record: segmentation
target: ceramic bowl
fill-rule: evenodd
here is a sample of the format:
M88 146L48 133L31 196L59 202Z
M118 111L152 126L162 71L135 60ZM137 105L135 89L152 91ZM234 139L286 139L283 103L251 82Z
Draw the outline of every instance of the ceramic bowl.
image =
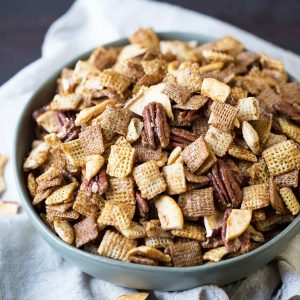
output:
M89 57L90 51L62 66L58 66L57 70L37 90L28 102L20 117L15 137L14 158L14 169L17 185L22 203L31 221L38 232L51 247L68 261L84 272L96 278L130 288L151 290L174 291L187 289L207 284L224 285L241 279L258 270L275 258L288 244L300 229L300 215L277 236L257 249L243 255L216 263L199 266L182 268L170 267L149 266L123 262L88 253L67 244L50 231L40 218L31 204L31 198L26 186L26 179L22 167L23 162L30 149L33 138L33 131L34 125L31 115L33 111L49 101L54 94L57 77L63 67L74 67L77 60ZM196 34L172 32L158 34L162 40L194 40L200 43L205 43L212 39ZM103 46L121 46L128 43L128 39L121 39Z

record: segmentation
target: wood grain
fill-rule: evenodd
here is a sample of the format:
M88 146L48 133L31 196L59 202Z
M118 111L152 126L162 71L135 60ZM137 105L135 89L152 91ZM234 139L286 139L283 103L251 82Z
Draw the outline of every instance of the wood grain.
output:
M23 67L40 57L41 53L41 47L45 33L52 22L62 15L72 4L74 0L9 0L0 0L0 66L0 85L7 80ZM287 49L300 53L300 45L298 38L300 35L300 1L292 0L261 0L257 1L217 0L166 0L166 2L175 4L216 17L253 33L267 40Z

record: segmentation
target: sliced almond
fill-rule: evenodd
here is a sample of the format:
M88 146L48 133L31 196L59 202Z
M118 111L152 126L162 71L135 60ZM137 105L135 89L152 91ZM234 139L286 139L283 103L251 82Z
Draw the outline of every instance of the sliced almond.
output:
M258 134L257 133L250 123L246 121L244 121L242 125L242 131L243 137L249 147L254 153L255 154L259 154L260 150L260 146Z
M176 146L170 154L167 162L167 165L170 165L174 163L178 160L179 157L181 157L180 154L182 152L182 148L178 146L177 148Z
M226 241L231 240L232 240L238 237L249 227L252 215L252 210L246 209L232 209L232 211L229 216L227 220L227 226L225 239Z
M130 143L132 143L138 140L141 135L143 129L144 123L138 118L132 118L128 126L128 128L126 138Z
M26 160L23 166L24 170L26 171L35 169L39 167L46 162L49 156L49 151L50 147L45 143L40 143L37 147L33 148Z
M104 165L105 161L104 157L100 155L88 155L90 156L86 156L86 174L85 176L88 181L95 176L102 167Z
M60 127L61 126L57 117L57 113L54 111L47 111L43 113L36 119L36 122L48 132L51 133L56 133L59 131Z
M156 207L161 225L162 228L166 230L178 229L182 229L183 228L184 220L182 212L176 201L172 198L166 195L162 195L155 198L154 202Z
M206 237L211 237L213 233L213 230L216 229L222 225L223 217L223 213L220 211L216 211L216 213L210 216L204 216L204 223L206 231Z
M69 222L64 220L55 220L53 225L56 232L61 239L70 245L73 244L75 238L75 234L73 229Z

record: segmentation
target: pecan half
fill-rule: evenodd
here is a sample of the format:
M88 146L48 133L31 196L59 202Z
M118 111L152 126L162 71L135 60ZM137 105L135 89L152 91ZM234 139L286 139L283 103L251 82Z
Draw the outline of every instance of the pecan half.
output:
M242 200L242 191L240 187L241 180L241 176L237 170L238 167L236 165L233 169L234 162L229 160L224 161L222 160L218 160L217 165L216 163L209 174L210 181L213 188L215 192L216 198L219 201L220 207L224 209L228 207L232 207L234 208L239 206Z
M160 103L152 102L145 107L143 111L144 129L146 139L148 143L151 148L156 149L160 144L162 148L166 148L169 144L170 140L170 128L168 124L166 113L164 107Z
M61 112L57 112L57 116L60 124L61 126L60 131L58 134L59 137L63 142L67 142L72 140L78 138L78 133L79 135L80 130L75 124L75 116L69 116L69 117L65 114Z
M286 102L281 102L279 103L274 105L275 111L283 115L297 123L300 124L300 108L298 105L294 105L290 103Z
M140 218L144 220L147 219L149 210L149 206L147 200L146 200L142 197L140 192L136 192L135 195L137 203L137 205L139 212Z
M179 146L182 148L186 147L197 139L197 135L194 133L190 131L180 128L172 127L171 129L171 133L170 137L171 143L169 144L173 147Z
M108 187L108 183L107 176L105 170L101 170L100 172L89 181L85 178L83 178L83 190L86 192L99 193L97 194L102 195L107 191Z

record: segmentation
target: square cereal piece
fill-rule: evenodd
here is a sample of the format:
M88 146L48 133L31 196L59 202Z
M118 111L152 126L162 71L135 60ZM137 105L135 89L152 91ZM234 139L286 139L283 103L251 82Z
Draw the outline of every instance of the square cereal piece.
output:
M184 193L186 190L186 185L185 174L184 170L183 163L175 163L164 167L163 170L164 177L166 181L167 185L167 191L169 195L172 195Z
M145 244L147 247L158 248L167 248L169 246L174 244L172 238L154 237L146 237L145 240Z
M93 125L89 126L83 131L79 134L79 139L82 147L86 156L90 155L94 155L101 154L105 151L103 139L101 128L97 123L97 125Z
M208 158L205 160L201 167L197 170L196 175L201 175L206 173L217 161L217 159L214 152L212 150L210 146L208 146L209 154Z
M161 148L155 149L149 148L151 147L144 146L140 144L136 144L138 145L135 145L136 153L136 162L146 162L150 160L160 160L162 152L162 150Z
M49 109L51 110L68 111L72 110L76 110L82 100L82 96L80 94L76 94L72 93L73 94L59 94L55 95L53 100L52 101L49 105Z
M123 229L124 228L129 228L134 214L135 212L135 206L125 203L119 203L112 201L107 201L99 217L97 221L99 226L105 225L112 226Z
M281 128L282 133L286 135L289 138L293 140L298 143L300 143L300 127L292 123L288 120L284 118L278 118L278 121Z
M140 165L134 168L133 173L134 178L136 183L138 187L141 192L143 198L150 199L161 193L165 191L167 187L166 183L160 172L156 162L157 161L151 160Z
M94 218L90 216L73 225L74 226L76 247L78 248L94 240L98 237L98 229L97 224Z
M138 245L137 244L136 240L131 240L124 237L120 234L116 232L111 230L107 230L105 233L103 238L98 249L98 255L103 256L123 261L128 261L127 253L132 249L136 247Z
M267 139L263 145L263 149L266 149L271 147L282 142L287 140L287 137L284 135L276 134L272 134L274 133L270 132L268 137Z
M259 184L250 186L243 188L243 200L241 205L241 209L253 209L251 210L259 209L265 207L266 207L270 204L269 191L268 184L264 183L263 184Z
M233 87L231 90L231 95L230 93L231 97L232 97L236 100L242 99L247 97L248 93L247 91L240 87Z
M70 202L73 200L73 192L77 184L74 182L59 188L56 190L48 197L47 198L45 202L47 205L51 205Z
M292 140L288 140L277 144L263 151L262 154L263 157L266 162L269 171L271 175L275 176L283 174L291 171L300 168L300 152L296 144Z
M95 218L97 217L99 210L89 199L90 197L86 195L83 191L79 191L76 197L75 201L73 205L73 209L79 213L87 217L90 216L94 217Z
M213 100L219 101L221 102L225 102L229 95L231 90L229 86L213 78L205 78L202 83L201 90L201 94L210 98Z
M124 93L127 89L130 84L131 84L130 79L126 76L124 75L108 69L102 72L98 75L99 79L100 82L103 87L109 88L114 91L115 91L120 94Z
M130 227L126 228L117 228L120 233L124 236L129 239L137 239L146 237L146 233L144 227L141 225L133 221L132 220Z
M228 154L240 160L250 161L251 162L255 162L257 161L257 157L256 156L252 151L241 146L236 143L233 142L230 146L228 150Z
M79 167L85 164L85 156L86 156L83 148L81 144L80 139L76 139L62 144L62 149L65 155L71 164L75 167Z
M269 176L266 163L265 163L264 159L260 159L260 160L249 167L246 171L249 175L250 178L249 183L252 185L268 182Z
M280 196L281 196L283 201L286 205L289 211L290 211L292 215L296 215L299 214L300 209L300 205L295 195L291 189L292 188L286 187L284 187L279 190Z
M205 136L205 139L213 151L216 155L221 157L225 155L231 144L233 140L233 138L231 134L223 132L212 126L210 126Z
M292 187L296 188L298 186L299 178L299 170L297 169L288 173L283 174L275 177L274 180L275 184L281 188L282 187Z
M107 105L104 111L101 115L100 120L101 127L108 130L111 130L121 135L126 136L127 132L127 129L130 122L131 116L131 112L127 109L123 108L119 108L112 105Z
M132 177L128 177L124 178L110 178L109 181L109 187L107 192L106 193L106 198L108 201L112 201L120 203L125 203L133 205L136 203L134 193L134 181Z
M203 137L201 136L189 145L181 152L181 155L188 168L191 172L193 172L197 171L208 157L209 156L209 152L208 147Z
M264 144L270 135L271 127L272 127L273 115L269 113L267 113L261 112L258 120L255 120L251 122L253 127L257 133L259 137L260 144Z
M260 115L259 102L255 97L246 97L248 98L239 99L238 102L238 116L239 120L243 121L247 121L258 120Z
M203 256L203 260L209 260L207 261L217 262L221 260L225 255L229 253L226 247L224 246L220 247L211 249L204 254Z
M192 217L190 218L198 217L209 216L215 213L214 201L212 188L207 188L201 189L191 191L183 194L179 196L178 203L185 217Z
M201 265L202 263L202 255L200 246L198 242L193 241L191 242L183 243L171 245L169 247L174 267L188 267L192 266Z
M76 220L80 217L79 213L73 210L68 211L64 212L57 211L48 209L48 205L46 208L46 212L47 214L46 216L48 221L51 222L55 221L56 220L63 220L72 221Z
M203 226L196 224L189 223L185 223L182 229L175 229L171 230L171 233L175 236L192 239L200 241L204 241L206 239L205 234L205 229Z
M182 104L186 103L190 96L190 92L186 87L171 83L166 83L163 89L162 88L162 93L166 95L178 104Z
M192 129L194 133L200 136L205 136L209 128L209 125L207 120L203 117L202 118L195 120L192 125Z
M193 63L189 61L184 61L186 62L181 63L179 67L177 72L176 79L178 84L184 86L190 90L192 92L196 92L200 91L201 87L201 82L202 84L200 73L200 67L198 63Z
M209 99L208 97L200 95L194 95L188 99L184 104L176 104L175 103L174 108L185 110L197 110L204 106L207 102Z
M215 127L224 132L230 132L233 127L235 118L236 118L238 112L238 108L221 102L215 101L214 101L211 107L211 114L208 123L213 125Z
M122 178L126 177L127 176L131 173L135 159L136 151L133 147L122 146L116 145L112 145L108 160L108 163L106 172L111 176Z

